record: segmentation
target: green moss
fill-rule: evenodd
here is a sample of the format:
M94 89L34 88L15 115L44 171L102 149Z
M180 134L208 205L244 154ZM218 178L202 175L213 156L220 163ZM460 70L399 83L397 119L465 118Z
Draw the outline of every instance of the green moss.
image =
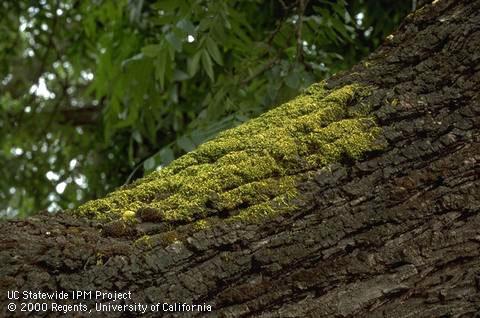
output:
M136 214L134 211L128 210L124 210L126 211L123 211L122 215L122 219L126 221L134 219Z
M141 217L140 211L149 211L149 219L171 222L188 222L202 219L211 214L225 212L235 219L256 219L294 210L291 202L297 194L296 184L306 173L347 157L357 159L367 151L381 149L376 140L380 131L373 119L368 117L368 106L350 107L351 101L368 93L368 88L352 85L333 90L325 90L322 82L311 86L300 96L240 126L221 133L214 139L200 146L195 150L174 161L168 166L143 178L132 185L114 192L105 198L89 202L77 209L77 213L91 217L108 219ZM136 215L126 211L139 211Z
M134 242L134 244L140 246L144 246L150 248L152 247L152 241L150 236L148 235L143 235Z
M209 224L209 222L205 220L201 219L203 220L200 220L196 221L193 225L196 230L202 230L208 228Z
M365 61L362 63L365 68L368 68L372 66L372 63L367 61Z
M96 264L97 266L101 266L104 265L104 261L103 260L104 256L103 253L97 253L96 256Z

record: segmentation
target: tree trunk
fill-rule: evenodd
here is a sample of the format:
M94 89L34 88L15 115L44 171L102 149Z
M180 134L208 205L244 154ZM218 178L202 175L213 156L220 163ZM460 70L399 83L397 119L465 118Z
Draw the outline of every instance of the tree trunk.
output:
M60 304L85 305L94 312L90 316L77 307L67 317L133 317L140 314L131 306L124 311L95 312L95 303L107 302L101 299L72 298L72 291L131 291L131 299L115 301L109 304L147 304L180 303L204 305L200 311L163 311L162 304L155 313L150 306L143 317L199 316L218 317L480 317L480 0L437 0L409 15L398 31L387 38L382 47L350 71L331 78L325 86L332 92L352 84L371 87L369 92L349 101L348 108L355 111L367 103L381 134L375 138L384 146L363 152L360 157L344 156L301 175L307 176L295 180L294 209L258 220L226 219L245 208L245 202L231 210L219 208L211 199L192 217L172 220L148 205L157 199L143 198L145 205L135 213L135 222L125 221L134 211L123 211L122 218L109 217L108 222L88 212L78 217L78 212L40 216L0 223L0 280L2 317L25 316L20 310L22 300L7 300L7 291L18 290L69 292L69 300L55 300ZM47 312L32 312L32 316L56 317L65 316L64 312L52 311L51 300L37 301L50 304ZM15 312L8 311L9 302L18 305ZM114 203L120 201L120 194L113 194ZM274 213L284 207L270 205ZM153 193L154 198L162 197L162 193Z

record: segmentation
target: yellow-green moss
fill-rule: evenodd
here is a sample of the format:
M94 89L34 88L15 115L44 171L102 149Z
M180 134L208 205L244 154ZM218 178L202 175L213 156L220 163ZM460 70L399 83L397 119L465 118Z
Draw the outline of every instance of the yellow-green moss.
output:
M196 230L202 230L208 228L209 222L205 220L201 219L203 220L200 220L196 221L193 225Z
M365 61L362 63L365 68L368 68L372 66L372 63L367 61Z
M143 235L134 242L134 244L141 246L145 246L149 248L152 247L152 243L151 238L149 235Z
M122 215L122 219L126 221L134 219L136 214L134 211L128 210L124 210L126 211L123 211Z
M240 126L221 133L214 139L200 146L195 150L174 161L168 166L143 178L132 185L114 192L103 199L87 202L76 211L83 215L99 218L130 218L136 216L129 212L148 207L158 215L157 219L168 222L200 220L210 214L225 211L232 211L233 218L252 219L292 210L291 201L297 195L296 184L303 174L347 157L357 159L367 151L381 149L376 140L380 131L373 119L368 117L368 109L364 107L349 108L350 103L357 95L362 96L368 92L367 88L354 85L345 86L334 90L325 90L323 82L312 86L300 96Z
M104 257L103 253L97 253L96 256L96 264L97 266L101 266L104 265L103 257Z

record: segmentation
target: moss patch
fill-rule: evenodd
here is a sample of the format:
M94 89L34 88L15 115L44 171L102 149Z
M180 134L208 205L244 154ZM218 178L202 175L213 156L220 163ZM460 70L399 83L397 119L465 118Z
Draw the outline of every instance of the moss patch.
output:
M142 236L136 240L134 242L135 245L142 246L149 248L153 247L152 246L152 241L150 236L148 235L144 235Z
M365 107L349 107L355 98L369 93L367 88L354 85L345 86L334 90L325 90L323 82L312 86L298 97L242 125L219 134L217 138L202 145L195 150L174 161L170 165L139 180L133 184L112 193L105 198L88 202L77 209L76 213L90 217L112 219L136 217L129 211L146 211L156 214L152 219L168 222L186 222L197 221L214 214L223 214L229 217L245 219L257 219L294 209L290 203L297 194L296 185L306 173L347 157L357 159L368 151L382 149L376 141L380 131Z

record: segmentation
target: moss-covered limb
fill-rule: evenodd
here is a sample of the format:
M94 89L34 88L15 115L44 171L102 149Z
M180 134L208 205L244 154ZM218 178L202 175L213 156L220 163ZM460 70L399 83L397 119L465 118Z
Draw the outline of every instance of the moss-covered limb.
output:
M381 148L376 141L379 129L363 107L356 107L355 111L349 106L356 97L366 95L368 88L352 85L333 90L325 90L323 82L309 87L304 94L238 127L221 133L217 138L202 145L197 149L174 161L170 165L139 180L132 186L114 192L103 199L88 202L75 211L79 214L97 218L114 219L130 219L135 216L132 212L143 211L148 207L148 213L136 216L156 221L177 222L191 222L222 211L230 211L229 215L244 219L258 217L291 210L289 203L296 193L296 182L304 173L338 161L343 157L358 158L367 151Z

